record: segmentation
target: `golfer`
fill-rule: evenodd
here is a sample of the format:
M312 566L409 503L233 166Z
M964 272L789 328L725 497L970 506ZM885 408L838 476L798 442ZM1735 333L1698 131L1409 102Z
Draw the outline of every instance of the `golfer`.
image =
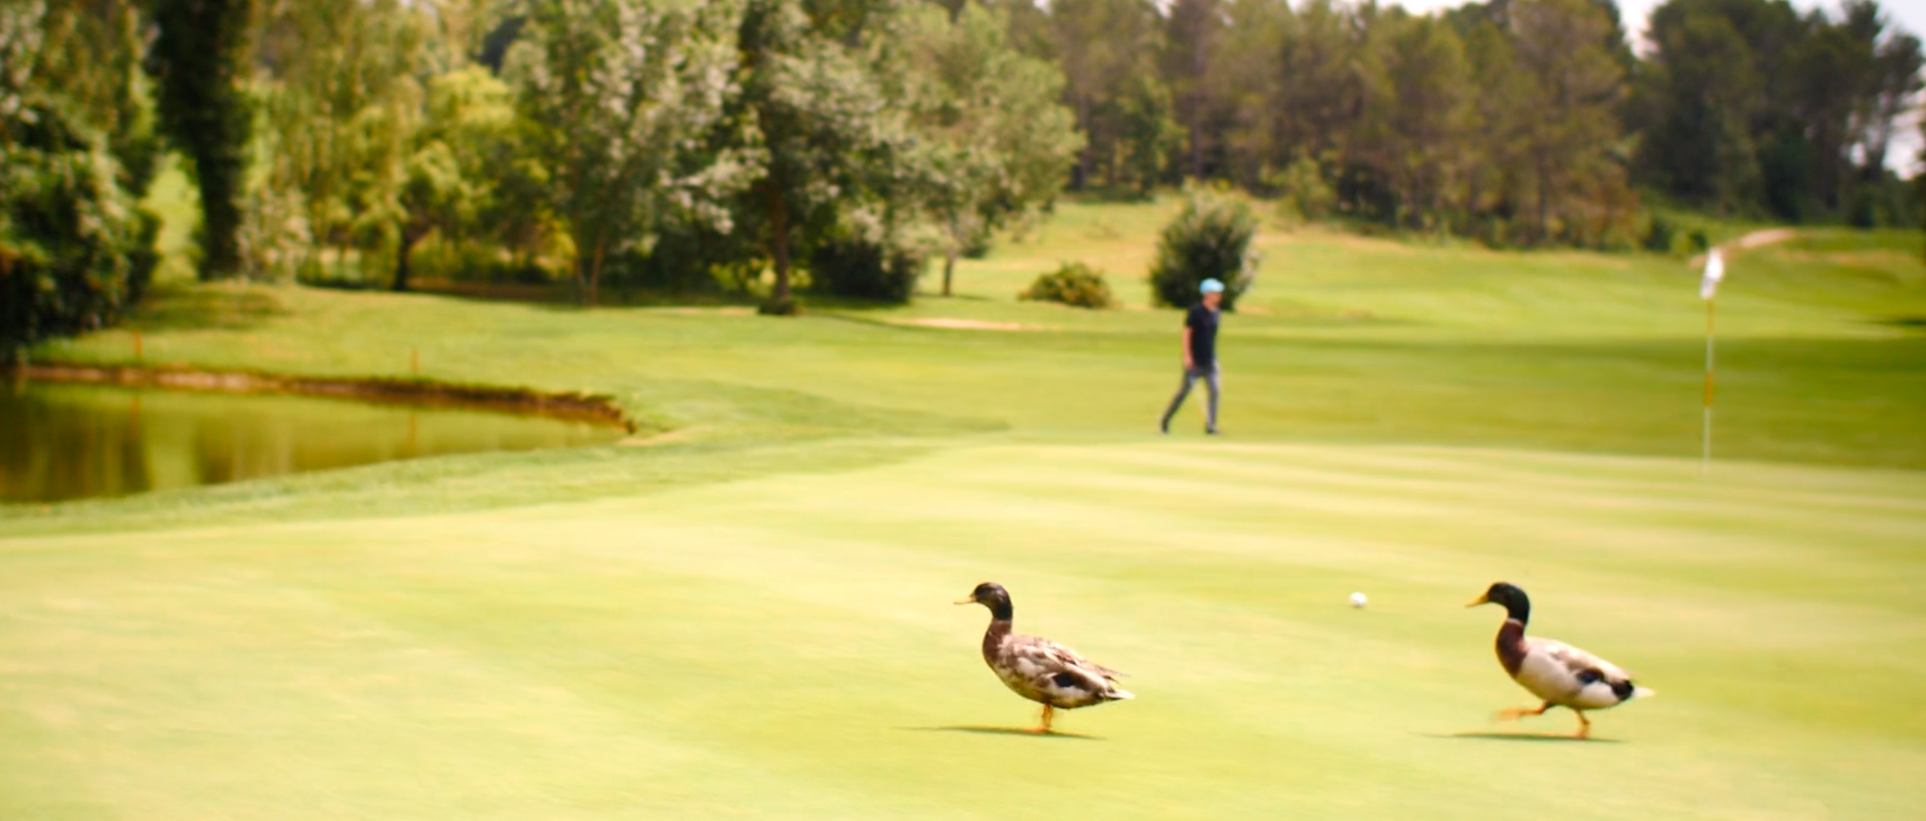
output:
M1206 434L1218 435L1217 419L1220 390L1220 376L1215 347L1224 288L1223 283L1213 278L1204 280L1200 286L1201 301L1188 312L1182 336L1184 372L1180 387L1162 418L1159 429L1167 435L1172 417L1178 412L1195 382L1202 378L1209 391Z

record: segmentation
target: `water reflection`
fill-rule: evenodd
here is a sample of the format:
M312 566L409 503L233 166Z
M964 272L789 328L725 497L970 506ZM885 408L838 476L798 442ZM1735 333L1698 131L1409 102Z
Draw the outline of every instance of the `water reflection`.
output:
M604 443L621 436L618 430L588 424L481 411L374 404L310 397L197 393L87 385L0 381L0 502L42 502L133 493L219 483L422 456L497 450L514 451Z

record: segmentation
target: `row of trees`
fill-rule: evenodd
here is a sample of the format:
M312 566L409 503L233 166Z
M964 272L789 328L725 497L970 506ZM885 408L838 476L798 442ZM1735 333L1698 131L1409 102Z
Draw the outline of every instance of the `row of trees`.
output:
M546 261L565 260L584 300L593 303L606 279L698 289L774 271L773 307L786 306L797 275L817 287L860 296L904 297L931 252L953 259L1010 221L1032 218L1054 198L1080 140L1056 99L1062 80L1047 64L1014 50L998 16L980 5L954 10L889 0L560 0L403 2L399 0L159 0L156 48L163 91L177 77L192 77L178 94L216 103L170 106L199 118L172 129L196 173L205 211L204 276L294 274L312 279L379 277L408 289L426 239L446 266L539 272ZM171 59L169 30L191 30L197 63ZM230 118L221 103L236 93L250 98L253 117ZM252 156L253 179L241 185L227 158ZM207 25L175 24L169 8L206 18Z
M890 0L24 0L0 7L0 52L7 57L0 125L8 156L0 270L10 297L4 322L22 341L110 320L151 266L152 218L137 213L163 141L176 150L199 192L198 268L206 280L238 275L389 283L409 289L421 265L544 279L561 268L593 303L605 281L684 289L746 284L773 269L772 309L787 310L798 285L857 296L905 299L929 256L943 256L945 291L957 256L984 248L993 230L1037 217L1055 197L1082 140L1058 98L1064 81L1053 67L1014 48L998 11ZM52 190L63 164L90 163L83 194ZM61 234L103 225L111 229L80 244ZM115 260L147 266L107 276L94 269Z
M1186 177L1224 179L1261 193L1284 195L1311 217L1335 210L1386 225L1470 233L1499 244L1623 244L1640 230L1635 189L1651 189L1685 204L1731 214L1872 224L1896 222L1908 205L1885 166L1892 135L1920 90L1920 42L1892 28L1873 0L1849 0L1835 12L1798 13L1786 0L1670 0L1651 16L1649 55L1635 55L1613 0L1489 0L1425 18L1370 3L1350 5L1328 0L1054 0L1044 8L1025 0L1008 0L1015 40L1031 53L1059 63L1069 81L1064 95L1088 139L1071 186L1142 192Z

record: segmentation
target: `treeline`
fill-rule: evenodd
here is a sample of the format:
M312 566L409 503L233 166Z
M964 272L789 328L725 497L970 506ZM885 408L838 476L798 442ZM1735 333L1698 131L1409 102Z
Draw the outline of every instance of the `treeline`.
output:
M408 287L424 273L575 283L580 299L593 304L604 285L685 290L748 288L772 271L768 310L793 310L792 288L874 299L905 300L931 257L944 259L945 289L956 257L986 249L992 231L1036 219L1060 191L1081 140L1059 98L1063 80L1053 67L1014 48L1000 11L887 0L441 0L26 0L0 7L9 64L6 92L70 113L74 152L96 163L123 213L148 185L157 128L182 157L200 195L199 271L206 280L238 275ZM58 245L24 233L43 222L27 210L67 208L73 198L35 203L37 188L9 187L7 249ZM100 18L117 22L66 57L27 37L101 28ZM63 276L53 265L27 277L0 272L25 294ZM57 64L65 73L12 71L16 64ZM16 332L22 340L63 329ZM36 313L58 312L45 298Z
M1257 193L1280 196L1307 217L1336 213L1387 226L1475 236L1497 245L1565 243L1620 248L1651 235L1637 191L1653 192L1680 205L1749 217L1871 225L1912 224L1918 207L1885 166L1890 144L1920 89L1921 43L1892 27L1876 2L1850 0L1837 10L1800 13L1784 0L1671 0L1651 16L1649 54L1638 56L1612 0L1491 0L1432 16L1413 16L1399 8L1316 0L1174 0L1167 5L1146 0L1052 0L1045 9L1025 0L1004 0L1021 47L1062 67L1068 81L1064 97L1088 138L1070 185L1129 194L1191 177L1228 180Z
M0 6L0 356L24 341L110 322L140 290L153 266L154 219L137 209L167 146L181 159L199 196L198 267L203 278L246 276L410 288L424 276L572 282L584 302L614 288L757 290L773 312L792 308L792 288L876 299L906 299L930 261L939 261L946 293L957 257L986 251L993 233L1038 220L1065 188L1127 198L1198 179L1277 199L1291 215L1477 238L1494 246L1668 247L1672 234L1650 216L1657 198L1730 215L1865 225L1912 223L1919 201L1886 167L1894 136L1920 92L1921 46L1869 0L1801 14L1784 0L1672 0L1654 13L1644 54L1636 53L1612 0L1490 0L1430 16L1333 0L535 0L5 0Z

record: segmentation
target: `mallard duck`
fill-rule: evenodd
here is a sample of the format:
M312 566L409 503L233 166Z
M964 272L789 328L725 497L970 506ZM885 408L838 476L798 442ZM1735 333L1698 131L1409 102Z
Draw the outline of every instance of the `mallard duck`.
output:
M1071 649L1042 638L1014 633L1012 629L1013 606L1008 592L1001 585L986 582L977 586L969 597L959 601L957 605L982 604L991 611L992 620L983 638L982 653L985 661L1007 687L1019 695L1043 705L1037 733L1050 733L1054 709L1076 709L1106 702L1134 698L1133 694L1117 687L1113 680L1125 674L1090 661Z
M1512 708L1499 712L1499 718L1510 719L1542 714L1556 705L1572 709L1580 721L1577 738L1588 738L1591 724L1584 711L1606 709L1633 699L1653 695L1652 690L1634 685L1627 673L1606 660L1556 640L1525 636L1525 628L1530 616L1530 600L1521 588L1499 581L1466 607L1497 603L1507 609L1508 617L1496 636L1496 652L1501 665L1516 682L1544 701L1538 708Z

